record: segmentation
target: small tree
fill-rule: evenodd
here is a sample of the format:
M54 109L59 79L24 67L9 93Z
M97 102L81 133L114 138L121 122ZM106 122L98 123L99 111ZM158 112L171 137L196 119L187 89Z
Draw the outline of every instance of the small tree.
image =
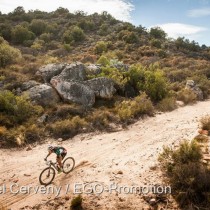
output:
M150 29L150 34L153 38L160 39L165 39L166 37L166 33L159 27L154 27Z
M31 22L30 27L31 31L38 36L45 32L47 25L43 20L37 20L35 19Z
M3 39L1 36L0 39L0 67L5 67L10 64L15 62L19 59L21 58L21 52L19 50L12 47L7 44L7 42L3 41Z
M63 41L68 44L72 43L73 42L77 42L81 41L85 39L85 35L83 30L79 27L78 26L74 26L73 28L64 32L63 37Z
M107 52L107 46L108 44L107 43L103 41L99 41L99 43L98 41L95 47L95 53L98 54L102 54L103 52Z
M30 31L26 28L20 25L17 25L12 31L12 38L13 42L18 43L16 44L21 44L25 41L34 39L35 37L35 35Z

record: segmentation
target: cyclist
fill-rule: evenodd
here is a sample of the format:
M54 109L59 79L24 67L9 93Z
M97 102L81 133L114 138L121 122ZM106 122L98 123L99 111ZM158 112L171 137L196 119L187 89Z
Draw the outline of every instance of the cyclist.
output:
M48 148L48 152L49 152L45 159L43 160L47 161L48 156L49 156L53 153L55 153L57 155L56 160L58 164L58 171L59 173L62 172L63 166L62 160L63 160L67 153L67 151L64 147L56 146L49 145Z

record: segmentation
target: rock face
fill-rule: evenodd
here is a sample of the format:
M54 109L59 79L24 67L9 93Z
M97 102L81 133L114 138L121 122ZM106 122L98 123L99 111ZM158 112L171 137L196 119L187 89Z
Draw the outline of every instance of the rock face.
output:
M204 99L202 90L197 86L193 80L187 80L185 88L186 89L192 90L197 96L198 101L199 100L203 100Z
M65 102L72 102L76 103L81 104L88 107L92 106L95 102L95 97L99 97L105 99L111 99L116 91L114 87L114 82L110 79L104 77L87 80L87 74L92 75L97 75L101 73L100 65L91 64L86 67L84 64L77 62L79 63L65 64L64 63L58 64L49 64L40 68L36 75L41 75L45 82L51 84L52 86L44 84L42 85L34 81L30 81L23 85L23 90L28 92L32 100L36 103L43 105L49 105L53 103L57 103L59 100L59 95Z
M53 77L60 74L67 64L62 63L60 64L49 64L40 68L36 74L39 75L41 75L45 83L49 83L52 77Z
M46 84L42 84L31 88L27 91L26 92L34 103L45 106L50 105L52 105L57 103L61 100L60 99L56 91L50 86Z
M99 77L101 78L96 78L86 81L85 82L86 85L90 87L90 89L94 91L96 97L107 99L111 99L116 91L116 89L114 87L114 83L111 79L103 77Z
M97 65L93 64L90 64L86 66L86 73L89 75L97 75L101 73L101 66L96 64Z
M51 81L52 81L51 83L52 85L53 81L64 81L68 82L73 81L84 81L86 79L86 75L85 66L81 63L75 63L73 64L67 65L59 75L52 78Z
M87 86L81 83L76 81L72 81L68 82L59 80L58 79L56 80L52 80L51 82L52 84L56 89L59 94L63 99L64 101L68 102L72 102L80 104L85 106L90 107L95 103L95 95L93 91Z
M29 82L25 82L22 84L21 91L24 91L29 90L29 89L38 85L40 85L40 83L37 83L39 82L32 80L27 81Z

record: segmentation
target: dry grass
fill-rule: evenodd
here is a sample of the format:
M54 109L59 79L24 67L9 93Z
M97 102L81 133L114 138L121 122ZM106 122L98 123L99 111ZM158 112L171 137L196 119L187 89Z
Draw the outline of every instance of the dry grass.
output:
M208 115L206 116L202 118L201 118L200 122L203 130L205 130L210 131L210 115Z

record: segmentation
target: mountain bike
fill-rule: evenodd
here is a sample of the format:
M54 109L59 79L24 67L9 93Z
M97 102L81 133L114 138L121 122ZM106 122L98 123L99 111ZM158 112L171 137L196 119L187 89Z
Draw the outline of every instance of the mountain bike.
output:
M40 174L39 179L40 184L43 185L47 185L51 184L55 177L56 171L60 170L56 162L48 161L46 161L46 165L48 165L48 167L43 170ZM74 168L75 164L75 161L73 157L67 157L63 162L63 173L67 174L71 172Z

